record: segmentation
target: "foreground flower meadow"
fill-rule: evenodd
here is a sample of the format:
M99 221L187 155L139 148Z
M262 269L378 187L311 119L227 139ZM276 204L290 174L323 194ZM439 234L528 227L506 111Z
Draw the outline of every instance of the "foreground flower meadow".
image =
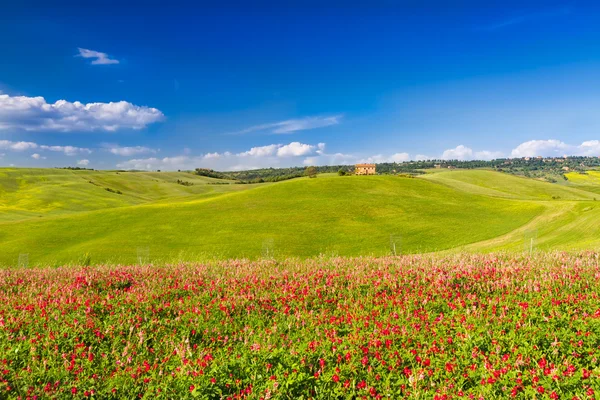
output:
M68 267L53 269L17 269L0 271L0 398L240 398L356 398L483 399L506 398L596 398L600 392L600 270L597 254L550 253L527 257L506 255L452 256L447 258L418 256L392 258L318 259L303 261L222 262L208 265Z

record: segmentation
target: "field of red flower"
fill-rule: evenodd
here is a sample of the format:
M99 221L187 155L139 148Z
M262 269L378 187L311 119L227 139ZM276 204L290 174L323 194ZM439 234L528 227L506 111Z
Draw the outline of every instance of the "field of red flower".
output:
M552 253L530 257L491 255L439 257L415 256L384 258L324 259L301 261L224 262L207 265L70 267L49 269L17 269L0 271L0 398L233 398L417 398L421 399L568 398L595 398L600 392L600 269L596 253L574 254Z

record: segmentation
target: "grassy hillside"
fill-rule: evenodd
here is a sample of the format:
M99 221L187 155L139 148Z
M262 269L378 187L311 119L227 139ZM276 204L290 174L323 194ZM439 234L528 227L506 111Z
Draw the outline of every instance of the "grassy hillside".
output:
M250 189L248 185L214 185L210 183L223 182L210 178L202 177L189 173L163 173L71 170L59 169L18 169L0 168L0 221L11 221L110 208L128 206L166 199L172 200L192 197L217 195L226 192ZM192 186L178 185L177 180L191 182Z
M393 176L343 177L322 175L315 179L304 178L267 185L212 184L214 180L185 173L147 173L137 172L0 169L0 265L15 265L20 254L29 254L30 265L75 262L89 256L93 262L135 262L140 254L144 260L191 260L214 257L219 258L275 256L315 256L320 254L355 255L389 255L391 236L398 252L408 253L441 251L521 251L526 241L533 235L536 248L572 249L600 247L600 203L594 201L595 182L553 184L486 170L449 171L437 172L416 179ZM190 187L177 184L178 179L193 183Z
M435 172L421 176L422 178L449 186L470 193L496 197L530 200L593 200L595 195L581 187L560 185L498 172L487 170L453 170L449 171Z
M592 192L596 194L600 194L600 171L588 171L584 174L577 172L572 172L565 174L569 182L582 189ZM599 200L600 200L600 196L596 196Z
M266 246L272 254L283 256L312 256L324 253L351 255L389 253L390 234L401 236L397 246L407 252L429 252L492 238L512 231L543 212L544 207L533 203L477 196L424 180L389 176L361 177L320 177L316 179L300 179L217 197L173 204L153 204L81 213L68 216L4 223L0 235L2 244L1 263L14 263L20 253L28 253L33 262L67 262L89 252L94 261L134 262L138 248L148 247L152 258L172 258L183 252L183 257L214 255L220 257L258 257Z

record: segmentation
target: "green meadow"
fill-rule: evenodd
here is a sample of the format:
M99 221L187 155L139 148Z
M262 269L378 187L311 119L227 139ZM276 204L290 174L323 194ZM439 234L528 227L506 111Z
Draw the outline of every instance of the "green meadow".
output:
M537 249L566 250L600 247L600 204L595 198L600 196L600 184L593 172L586 178L554 184L487 170L430 171L421 177L319 175L316 179L302 178L270 184L242 185L181 172L153 172L79 171L55 169L0 169L0 266L17 265L20 255L27 254L29 265L49 265L69 263L129 263L139 261L167 262L233 258L381 255L389 254L394 247L397 253L452 252L523 251L526 242Z

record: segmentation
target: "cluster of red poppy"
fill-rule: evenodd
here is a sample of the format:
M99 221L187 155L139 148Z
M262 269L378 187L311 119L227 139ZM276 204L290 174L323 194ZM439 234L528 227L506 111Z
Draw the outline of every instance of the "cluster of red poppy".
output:
M464 399L515 398L587 399L600 394L600 270L597 253L549 253L532 256L499 255L415 256L379 258L322 258L303 261L230 261L203 265L70 267L42 269L0 270L0 398L139 398L150 395L160 398L272 399L277 398L405 398Z

